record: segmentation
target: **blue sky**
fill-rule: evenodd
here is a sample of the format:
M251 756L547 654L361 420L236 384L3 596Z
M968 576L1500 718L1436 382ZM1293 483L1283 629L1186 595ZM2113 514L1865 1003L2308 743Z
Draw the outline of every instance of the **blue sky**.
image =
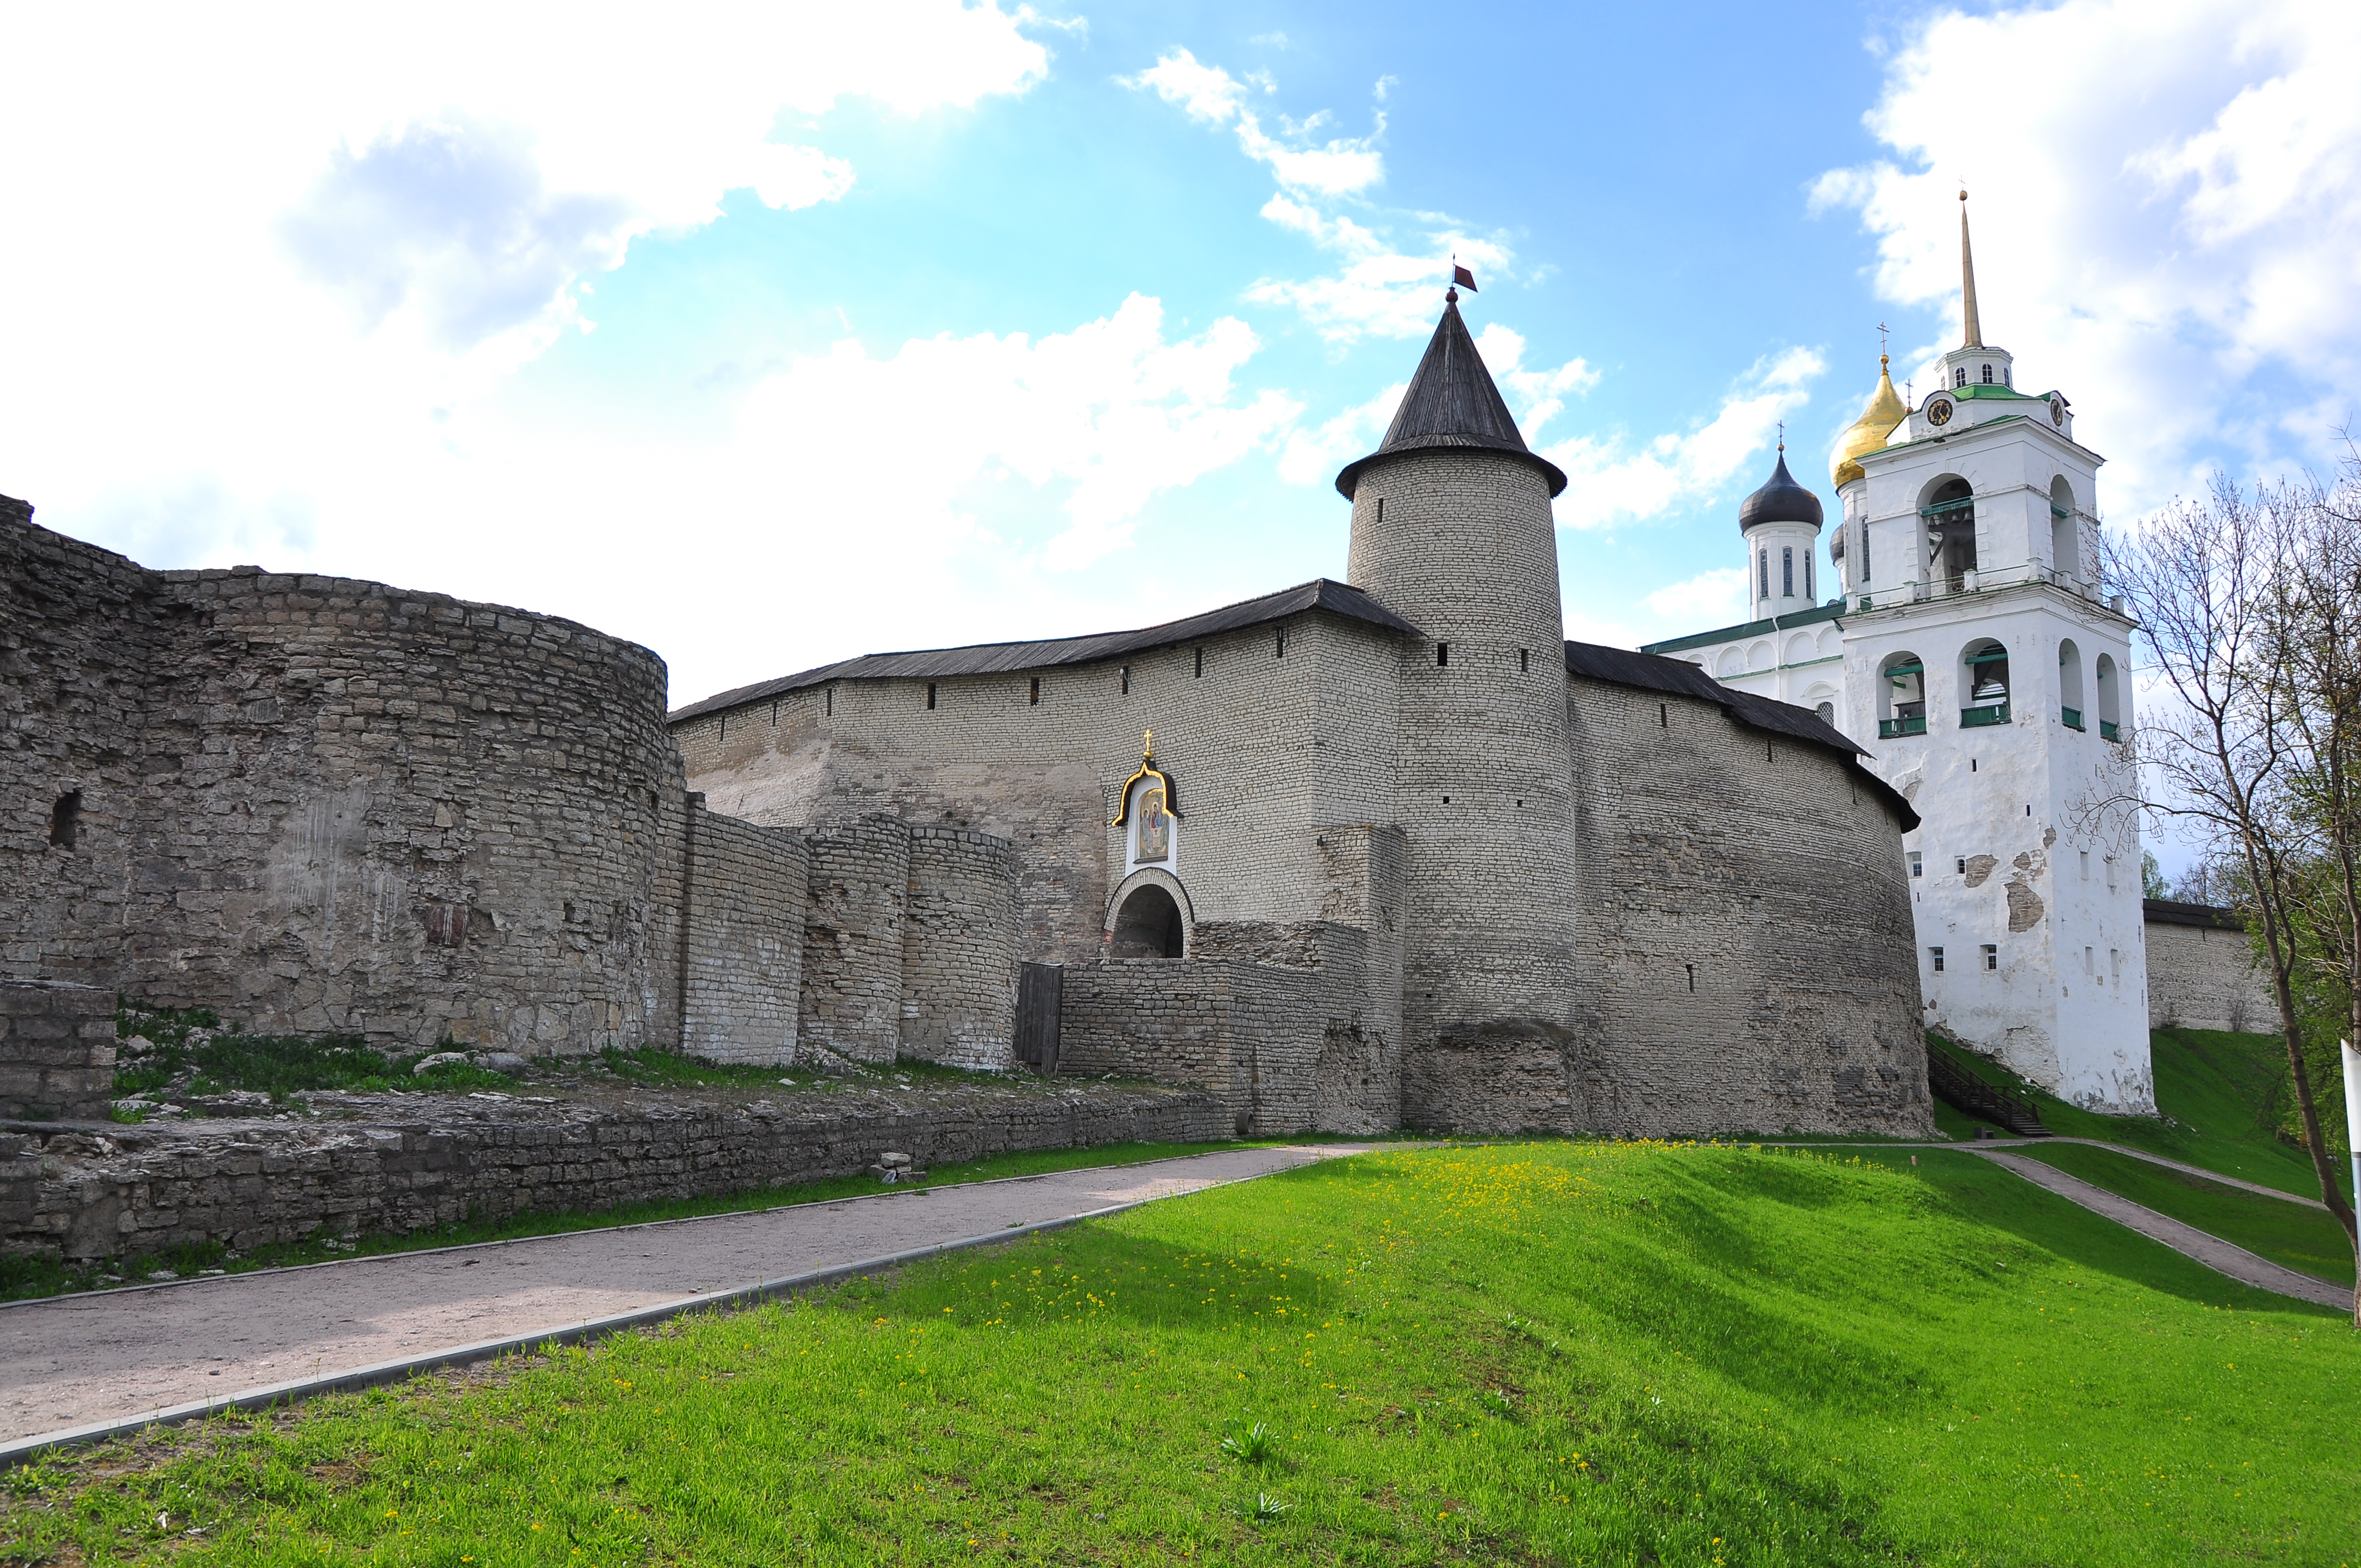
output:
M2031 389L2062 387L2103 454L2102 508L2121 527L2221 464L2251 474L2330 460L2361 368L2361 27L2345 7L2076 3L2019 10L1046 5L1035 11L885 0L871 5L698 11L654 32L625 12L406 9L401 32L301 10L226 25L159 9L133 29L59 15L12 22L28 87L0 108L0 189L21 240L0 255L0 490L35 501L42 522L159 565L260 564L370 577L563 613L652 645L671 663L675 702L858 652L1139 625L1345 569L1347 517L1333 473L1374 443L1430 329L1454 251L1482 280L1466 311L1530 436L1575 477L1558 506L1569 634L1626 644L1721 623L1738 614L1736 501L1767 473L1781 418L1796 475L1828 496L1826 452L1871 389L1883 321L1903 380L1955 339L1957 184L1973 190L1983 323Z

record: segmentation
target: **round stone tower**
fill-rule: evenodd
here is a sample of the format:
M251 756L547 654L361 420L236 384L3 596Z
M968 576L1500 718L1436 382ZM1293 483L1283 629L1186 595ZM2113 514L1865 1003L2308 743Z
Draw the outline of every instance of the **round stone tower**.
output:
M1528 449L1461 320L1455 291L1381 446L1341 471L1336 486L1353 504L1349 581L1416 626L1423 636L1402 640L1396 811L1408 845L1404 952L1402 1114L1406 1124L1486 1131L1578 1127L1583 1112L1576 1062L1576 844L1563 620L1551 500L1567 483L1563 472Z

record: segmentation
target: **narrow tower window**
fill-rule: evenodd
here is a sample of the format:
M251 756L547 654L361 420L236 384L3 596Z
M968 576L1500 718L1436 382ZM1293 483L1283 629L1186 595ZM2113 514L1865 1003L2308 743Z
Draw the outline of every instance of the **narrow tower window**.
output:
M1436 643L1436 663L1438 667L1448 666L1449 646L1448 641Z
M1276 656L1283 658L1286 651L1286 642L1287 639L1286 629L1282 626L1276 630Z
M1519 649L1520 673L1529 673L1529 663L1530 651L1525 649Z
M1814 567L1814 556L1807 553L1805 561L1806 598L1816 600Z
M826 717L832 717L833 709L833 688L825 688L824 696Z
M1795 593L1795 552L1793 546L1784 546L1783 550L1782 597L1793 598Z
M1200 647L1194 650L1194 677L1202 678L1203 673L1204 660L1202 649Z
M1029 684L1028 704L1032 706L1038 706L1040 699L1040 677L1031 677Z
M75 849L77 843L82 795L77 790L64 793L54 803L49 824L49 842L53 846L68 850Z
M1982 367L1982 379L1983 384L1989 385L1993 384L1994 380L1993 367L1987 363Z
M1686 972L1687 983L1687 989L1692 992L1696 991L1695 971L1695 967L1693 963L1685 963L1684 968Z
M1955 388L1964 388L1968 383L1968 377L1966 369L1963 366L1955 368L1953 384Z
M1668 729L1669 726L1668 718L1668 704L1660 702L1659 707L1660 728Z
M937 707L938 688L936 683L928 683L926 690L926 707L929 711Z
M1766 600L1770 598L1767 546L1758 551L1758 598Z
M1128 696L1131 681L1131 667L1123 665L1120 669L1120 689L1121 695Z

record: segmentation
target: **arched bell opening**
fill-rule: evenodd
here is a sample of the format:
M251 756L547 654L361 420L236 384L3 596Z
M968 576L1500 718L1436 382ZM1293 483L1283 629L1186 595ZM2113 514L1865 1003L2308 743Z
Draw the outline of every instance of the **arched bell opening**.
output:
M2061 722L2067 727L2080 730L2087 728L2084 714L2083 672L2081 653L2075 643L2070 639L2061 641L2059 651L2059 696Z

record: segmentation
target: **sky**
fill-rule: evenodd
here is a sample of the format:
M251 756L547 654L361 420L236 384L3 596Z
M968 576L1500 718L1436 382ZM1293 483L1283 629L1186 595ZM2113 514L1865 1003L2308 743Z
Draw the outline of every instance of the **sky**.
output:
M0 113L0 492L33 501L40 523L161 567L258 565L370 578L563 615L648 645L669 662L673 703L860 652L1132 628L1345 571L1349 517L1334 473L1375 444L1432 329L1454 257L1480 280L1462 308L1530 441L1572 477L1556 508L1568 635L1628 646L1730 622L1744 613L1736 503L1769 474L1783 421L1792 469L1836 511L1826 455L1873 387L1883 325L1902 382L1958 340L1957 190L1971 191L1984 335L2015 352L2020 388L2065 390L2102 469L2101 512L2121 529L2222 466L2248 477L2333 464L2361 367L2361 5L2090 0L2031 8L1331 5L865 0L862 5L249 7L7 7L12 77Z

